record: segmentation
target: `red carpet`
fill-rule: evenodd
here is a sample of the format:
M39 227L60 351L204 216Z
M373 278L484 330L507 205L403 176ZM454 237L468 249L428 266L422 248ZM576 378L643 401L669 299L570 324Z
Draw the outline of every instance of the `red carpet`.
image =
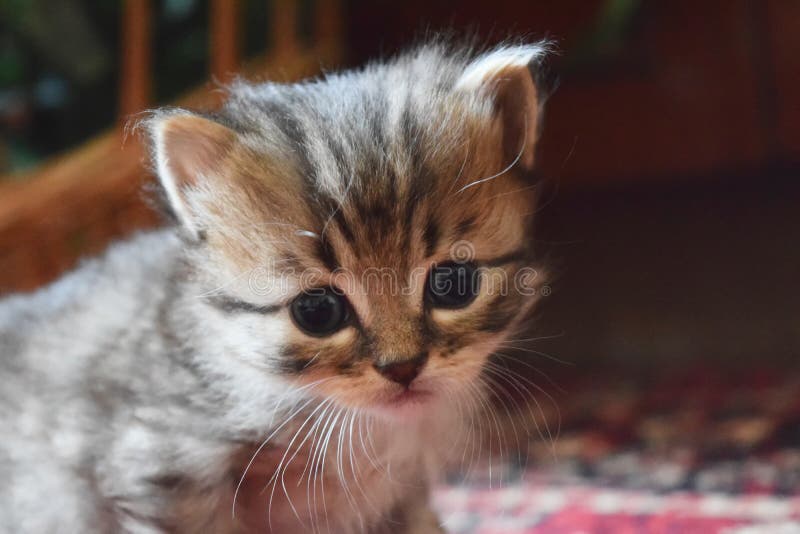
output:
M723 376L713 369L698 369L668 378L622 380L620 371L606 378L594 376L567 386L557 398L563 420L554 455L547 443L532 438L526 460L494 468L490 485L488 469L478 470L466 480L455 481L436 492L435 501L448 530L454 533L783 533L800 533L800 372L758 370Z

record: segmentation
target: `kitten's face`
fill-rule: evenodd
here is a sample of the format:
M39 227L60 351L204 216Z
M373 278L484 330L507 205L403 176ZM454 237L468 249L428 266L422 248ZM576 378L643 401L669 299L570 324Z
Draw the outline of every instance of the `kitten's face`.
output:
M388 413L402 413L472 390L486 360L535 300L536 273L531 264L529 233L534 190L520 172L531 164L538 105L528 66L541 50L531 47L502 50L471 61L447 57L435 50L357 74L303 86L235 87L223 119L231 128L189 114L169 114L156 134L158 171L179 218L199 242L193 256L205 289L214 289L206 303L238 343L237 354L343 405Z

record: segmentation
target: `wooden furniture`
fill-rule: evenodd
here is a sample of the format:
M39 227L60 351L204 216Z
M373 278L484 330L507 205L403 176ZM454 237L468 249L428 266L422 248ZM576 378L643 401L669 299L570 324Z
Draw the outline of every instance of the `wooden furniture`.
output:
M127 0L124 11L119 125L75 150L51 160L22 179L0 182L0 293L32 289L55 278L74 265L79 258L99 252L112 240L159 223L159 218L147 204L143 186L149 179L145 156L139 139L124 127L132 115L156 104L150 100L152 50L150 46L151 0ZM238 2L230 0L212 0L211 7L211 77L216 82L225 82L235 73L250 77L289 81L316 74L322 65L329 66L339 62L341 47L339 8L336 0L317 0L314 5L314 33L308 44L298 38L298 2L293 0L273 0L266 54L249 62L241 63L238 54ZM212 108L220 103L220 94L211 83L187 93L174 104L191 108Z

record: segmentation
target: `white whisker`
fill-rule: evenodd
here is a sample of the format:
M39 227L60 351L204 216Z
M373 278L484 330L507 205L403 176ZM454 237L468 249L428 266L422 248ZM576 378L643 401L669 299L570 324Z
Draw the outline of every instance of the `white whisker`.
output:
M499 177L511 170L520 160L524 152L526 146L527 132L527 121L524 121L523 140L519 152L511 163L501 171L491 176L474 181L464 186L456 192L460 193L467 189L479 184L487 182Z
M313 418L315 414L327 404L332 401L326 400L320 403L306 418L297 430L288 444L284 453L270 481L268 481L267 486L271 483L273 485L268 504L268 521L271 531L272 529L271 512L274 495L278 480L279 474L283 489L290 507L299 521L304 524L296 508L292 502L285 484L284 474L286 470L298 453L308 438L310 432L306 432L306 436L298 446L294 454L284 466L284 462L291 451L293 445L299 434L308 422Z
M231 511L232 517L235 518L235 509L237 497L247 473L258 455L272 438L299 413L312 402L315 400L312 396L299 408L286 418L284 420L259 446L253 454L245 468L234 492ZM331 379L327 378L312 383L300 389L306 389L324 382Z

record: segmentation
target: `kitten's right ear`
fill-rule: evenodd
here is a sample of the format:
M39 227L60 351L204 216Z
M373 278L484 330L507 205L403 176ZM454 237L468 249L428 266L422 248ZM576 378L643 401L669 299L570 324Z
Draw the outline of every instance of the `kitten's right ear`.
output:
M547 41L528 45L502 46L479 56L470 62L456 83L456 88L465 91L480 91L492 97L502 129L502 142L506 162L519 162L522 167L529 169L534 165L535 148L539 133L542 108L544 99L533 75L533 69L537 68L548 51Z
M216 122L185 111L178 111L158 114L148 120L148 128L152 144L153 158L158 176L172 210L178 220L193 239L200 239L201 231L198 222L198 216L189 198L189 193L210 180L220 173L221 165L234 146L236 135L232 130Z

